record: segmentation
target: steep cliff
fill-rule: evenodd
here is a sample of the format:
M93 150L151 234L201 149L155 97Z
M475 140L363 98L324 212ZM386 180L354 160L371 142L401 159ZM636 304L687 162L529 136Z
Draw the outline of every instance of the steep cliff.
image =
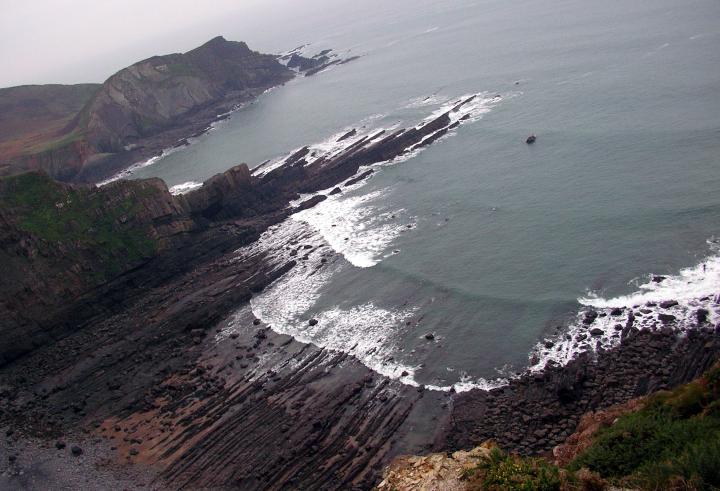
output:
M191 230L195 226L181 201L171 196L162 181L155 179L143 181L122 181L100 189L84 185L67 185L54 181L45 174L33 172L0 179L0 262L3 266L4 279L0 286L0 316L3 320L0 348L0 364L44 342L64 329L62 313L82 296L115 278L145 263L171 244L177 234Z
M245 43L228 41L221 37L217 37L188 53L157 56L139 62L118 72L108 79L96 95L85 107L78 116L76 130L84 132L89 142L100 152L116 152L144 137L150 136L178 123L179 118L198 109L228 98L242 99L290 79L292 74L271 55L260 54L249 49Z
M292 78L293 72L278 62L275 56L252 51L245 43L228 41L221 37L217 37L188 53L157 56L136 63L116 73L100 86L92 84L77 86L38 86L34 89L13 88L0 91L0 110L6 105L13 116L0 116L0 128L26 127L25 131L10 133L0 139L0 174L6 175L27 170L44 170L52 177L65 181L96 179L132 162L170 146L186 135L180 129L192 133L205 127L221 113L253 98L268 88L281 84Z
M134 295L141 295L144 289L190 266L194 260L237 245L255 237L257 233L252 222L259 209L266 212L284 208L286 201L263 197L251 180L247 165L241 164L208 180L205 186L185 196L172 196L162 180L118 181L99 188L91 185L67 184L53 180L43 172L30 172L0 179L0 262L3 266L4 279L0 286L0 365L71 331L81 320L118 307ZM222 226L223 219L245 219L247 223Z

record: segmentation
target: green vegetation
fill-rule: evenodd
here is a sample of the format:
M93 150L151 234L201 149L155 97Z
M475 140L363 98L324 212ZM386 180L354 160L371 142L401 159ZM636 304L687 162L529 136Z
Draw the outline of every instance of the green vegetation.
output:
M76 131L67 134L58 139L47 142L42 144L34 149L36 151L41 151L39 152L57 150L65 147L73 143L82 139L83 137L82 133Z
M597 472L608 479L644 489L688 489L707 490L720 488L720 367L716 366L700 379L670 392L661 392L652 396L644 408L636 413L623 416L614 425L599 432L592 446L570 465L570 469L575 470L584 467Z
M471 482L471 488L493 491L560 491L563 480L561 476L560 469L541 458L522 458L507 454L495 446L491 449L490 456L473 469L466 471L463 478Z
M89 187L72 187L59 184L43 173L25 173L0 180L0 206L11 212L18 228L57 246L63 245L63 250L78 255L80 250L89 251L97 257L105 267L107 277L120 272L128 266L153 255L158 247L156 241L149 236L147 228L131 218L140 208L140 198L154 192L154 188L140 188L131 193L115 193L101 192Z
M566 468L560 468L541 458L526 458L506 454L496 447L480 464L464 473L463 478L472 490L567 491L614 489L707 491L720 489L720 363L699 379L669 392L659 392L649 397L644 407L637 412L623 415L611 426L600 430L595 436L593 443Z

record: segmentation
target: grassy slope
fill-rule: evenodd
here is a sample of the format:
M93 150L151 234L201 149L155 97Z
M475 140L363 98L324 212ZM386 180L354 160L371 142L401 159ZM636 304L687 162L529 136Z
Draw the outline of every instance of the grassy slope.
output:
M490 457L463 475L470 489L483 490L554 491L606 489L616 485L626 489L657 490L720 490L720 365L717 365L700 379L669 392L663 391L650 396L640 411L622 416L611 426L599 431L592 445L564 470L541 458L525 458L509 455L496 448L491 453Z
M30 85L0 89L0 161L6 161L18 156L61 146L78 139L80 135L64 133L65 127L85 104L100 89L100 84L54 85Z
M71 255L90 250L103 265L108 276L113 276L129 265L155 254L157 242L148 235L147 224L133 223L131 216L141 208L139 199L148 193L154 192L154 188L143 188L127 195L119 193L111 197L105 192L100 192L88 187L66 187L40 173L27 173L0 179L0 207L8 212L19 229L30 234L54 247L60 247Z

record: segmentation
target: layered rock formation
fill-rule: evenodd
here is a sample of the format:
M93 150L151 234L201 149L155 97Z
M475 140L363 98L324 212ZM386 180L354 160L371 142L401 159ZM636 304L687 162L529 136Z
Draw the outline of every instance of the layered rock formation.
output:
M4 143L7 151L0 152L0 172L7 174L24 170L42 169L55 178L67 181L90 180L107 175L139 158L152 154L205 127L221 113L253 98L268 88L281 84L292 78L293 73L277 61L275 56L253 52L245 43L228 41L221 37L217 37L188 53L157 56L139 62L116 73L101 85L75 86L64 90L36 89L35 92L52 92L59 101L54 112L48 111L32 125L30 120L23 120L23 124L48 129L32 141L30 134L18 135ZM27 97L18 87L0 92L0 108L4 98L25 105L38 98Z
M122 70L110 77L78 116L75 131L83 131L88 142L101 153L121 151L125 147L178 123L180 118L201 108L226 99L237 101L245 100L260 91L291 79L291 74L272 56L251 51L245 43L228 41L221 37L216 37L203 45L186 53L151 57Z
M0 292L0 424L17 430L9 441L29 435L109 442L111 460L151 466L157 488L328 489L367 489L377 482L383 467L399 454L471 448L489 439L520 453L546 452L573 432L583 413L692 379L720 355L720 336L709 328L680 339L672 332L641 332L628 325L620 348L597 357L583 356L566 367L552 367L540 374L527 374L501 389L452 394L407 386L372 372L351 356L299 343L256 320L245 303L293 267L318 271L339 259L333 251L300 232L275 245L289 254L269 258L258 236L293 213L325 200L324 190L371 176L371 166L432 143L462 122L471 97L457 102L449 111L409 129L350 136L345 150L323 155L304 147L283 160L259 167L252 173L242 164L206 181L201 188L182 196L172 196L160 180L120 181L101 188L57 183L39 172L0 179L0 262L9 275ZM316 193L293 208L288 205L302 193ZM52 488L63 477L44 477Z

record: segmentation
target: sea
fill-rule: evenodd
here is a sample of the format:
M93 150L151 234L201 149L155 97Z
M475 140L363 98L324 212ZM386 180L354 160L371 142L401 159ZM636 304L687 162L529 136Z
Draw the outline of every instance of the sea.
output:
M259 242L237 252L239 256L265 250L282 263L295 243L322 252L323 266L305 261L251 300L252 313L275 330L328 349L350 353L373 370L408 384L441 390L497 387L519 373L568 360L580 352L615 346L632 310L635 328L694 330L698 308L707 309L710 325L720 322L720 43L720 3L714 0L649 0L586 2L572 0L316 1L285 3L282 12L257 11L252 19L228 19L223 35L265 52L284 53L297 48L308 56L330 48L340 57L361 57L308 77L298 77L242 107L185 146L134 166L125 178L161 177L176 194L189 191L211 176L239 163L270 166L306 144L318 155L330 154L380 128L410 127L444 111L465 96L477 95L463 124L428 147L389 162L377 162L370 177L269 229ZM340 143L337 139L352 128L359 134ZM599 315L590 325L584 322L589 308ZM531 133L538 137L533 145L524 142Z

